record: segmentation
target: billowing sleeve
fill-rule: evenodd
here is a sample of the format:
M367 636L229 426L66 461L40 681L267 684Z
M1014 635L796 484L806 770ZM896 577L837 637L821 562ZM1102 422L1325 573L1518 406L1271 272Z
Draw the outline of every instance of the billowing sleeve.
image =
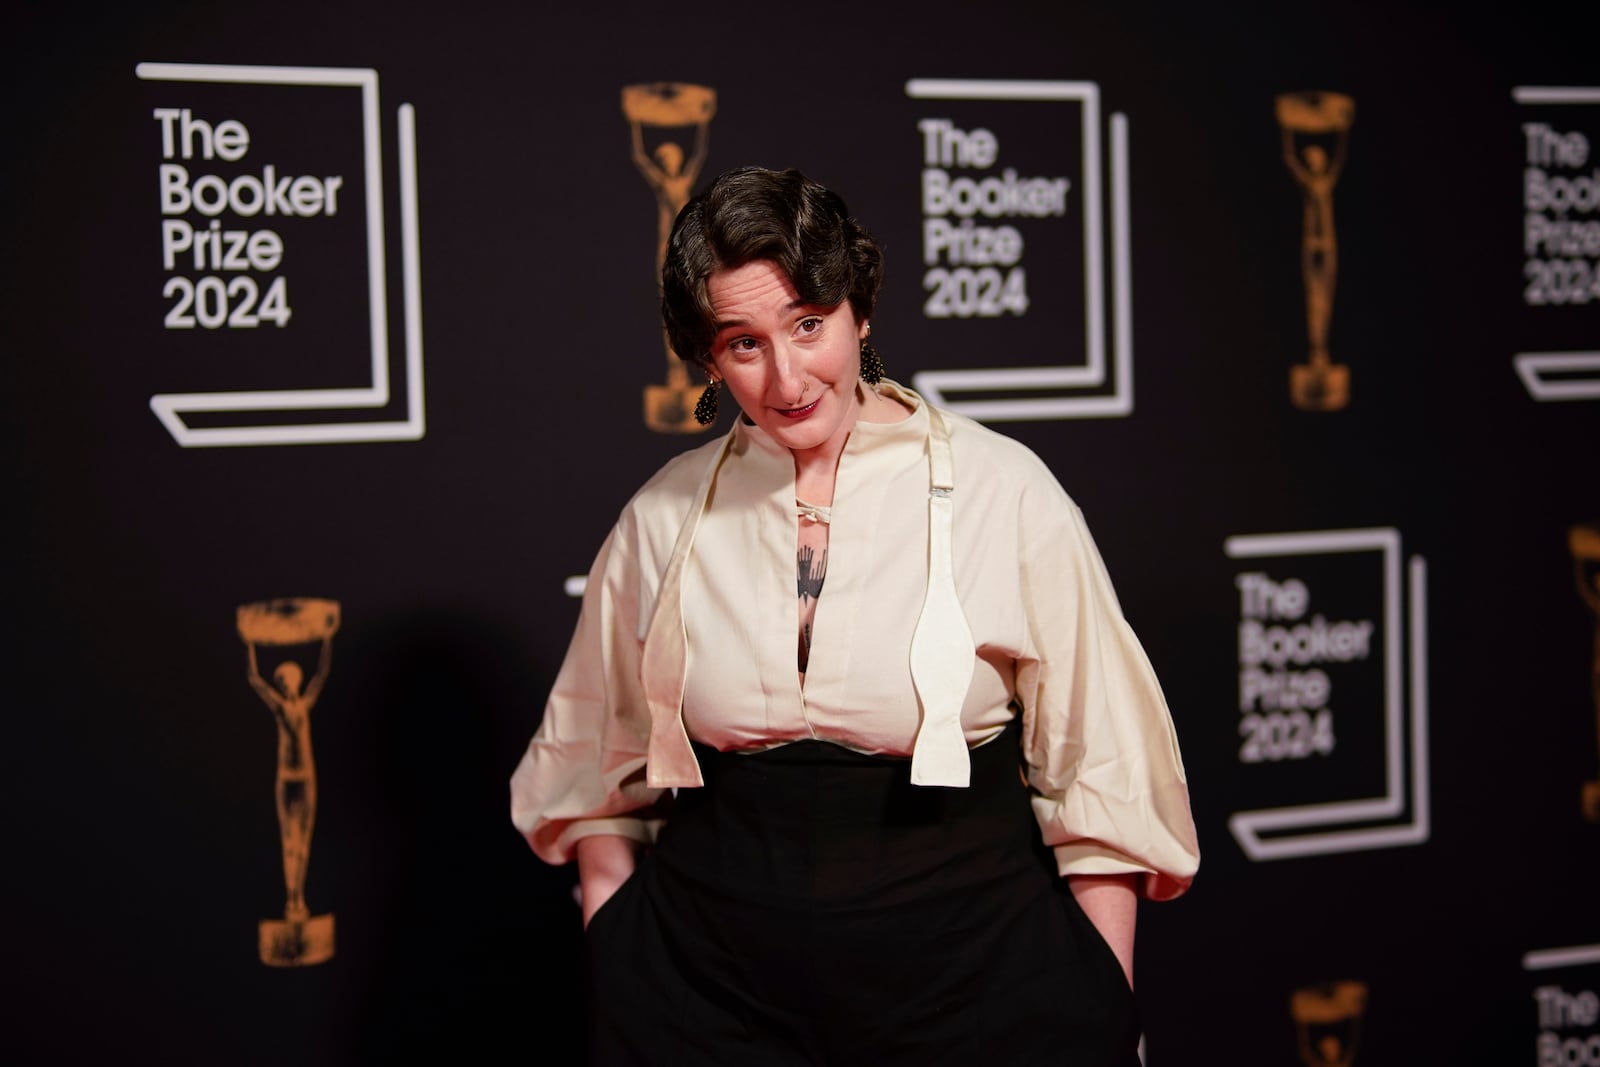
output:
M1019 523L1022 582L1032 654L1018 663L1017 691L1024 710L1024 743L1035 813L1062 875L1137 873L1139 895L1151 900L1168 900L1185 892L1197 871L1199 851L1176 734L1161 688L1143 649L1121 611L1107 572L1078 508L1051 478L1024 495Z
M641 635L641 578L636 546L625 520L608 536L591 568L575 632L549 697L542 720L511 779L511 819L540 858L554 865L573 860L578 839L597 834L612 834L652 843L661 825L662 790L645 786L649 717L640 683Z

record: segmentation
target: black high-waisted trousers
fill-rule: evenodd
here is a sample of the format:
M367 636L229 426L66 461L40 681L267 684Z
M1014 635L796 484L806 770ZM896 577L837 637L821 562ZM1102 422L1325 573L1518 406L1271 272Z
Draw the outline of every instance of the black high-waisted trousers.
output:
M681 790L657 845L642 857L637 871L592 918L587 936L593 1009L592 1060L597 1065L764 1067L768 1065L1117 1065L1137 1065L1138 1026L1133 998L1113 953L1081 911L1041 844L1022 775L1016 724L972 753L970 789L911 786L908 760L866 756L826 742L804 741L745 756L696 747L707 786Z

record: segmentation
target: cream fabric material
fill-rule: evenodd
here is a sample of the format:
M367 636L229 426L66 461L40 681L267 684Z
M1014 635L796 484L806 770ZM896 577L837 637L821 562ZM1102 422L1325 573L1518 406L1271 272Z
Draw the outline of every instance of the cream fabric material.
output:
M922 719L912 751L910 779L914 785L966 787L970 782L970 759L961 721L961 711L974 671L975 643L956 591L952 554L954 482L949 434L941 414L931 407L924 407L930 425L927 441L930 467L927 582L925 599L910 646L910 673L922 707Z
M885 381L879 390L915 409L898 424L856 423L840 459L833 503L827 576L816 610L810 663L802 689L796 669L796 517L792 456L757 427L740 422L726 437L675 457L630 500L595 561L573 639L535 736L512 779L512 820L547 862L568 862L579 838L600 832L653 841L667 788L700 784L689 737L722 750L750 750L815 737L874 754L912 756L925 713L911 665L913 639L928 593L930 529L929 411L917 395ZM1139 873L1142 895L1161 900L1183 892L1197 868L1198 850L1175 733L1159 685L1121 610L1081 515L1045 466L1026 447L959 416L942 413L950 432L954 477L950 547L953 584L973 650L958 722L968 747L992 739L1021 708L1026 769L1041 830L1063 874Z

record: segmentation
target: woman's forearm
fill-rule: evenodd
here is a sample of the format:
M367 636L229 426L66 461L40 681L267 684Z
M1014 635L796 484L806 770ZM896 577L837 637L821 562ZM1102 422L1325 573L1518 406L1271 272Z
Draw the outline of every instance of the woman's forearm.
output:
M1134 874L1117 875L1075 875L1068 878L1069 886L1080 907L1115 954L1131 987L1133 983L1133 956L1137 903Z
M577 857L583 921L585 928L595 912L631 875L636 866L639 844L630 838L614 835L594 835L580 839L577 844Z

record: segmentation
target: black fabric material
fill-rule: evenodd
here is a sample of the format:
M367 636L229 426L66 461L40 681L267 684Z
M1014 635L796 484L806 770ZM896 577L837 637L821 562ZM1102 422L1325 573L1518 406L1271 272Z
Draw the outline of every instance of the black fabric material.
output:
M629 880L593 917L587 933L594 1015L592 1059L596 1065L722 1065L975 1064L1002 1057L1009 1064L1137 1067L1138 1025L1133 997L1111 950L1079 908L1040 841L1020 767L1017 725L973 752L970 789L920 788L909 783L909 760L865 756L825 742L806 741L751 755L724 754L696 745L707 786L682 790L659 841Z

